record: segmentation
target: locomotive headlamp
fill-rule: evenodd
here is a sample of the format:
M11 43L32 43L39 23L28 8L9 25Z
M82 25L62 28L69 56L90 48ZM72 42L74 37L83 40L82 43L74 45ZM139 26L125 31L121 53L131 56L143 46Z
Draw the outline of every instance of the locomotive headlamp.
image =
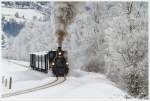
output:
M61 55L63 53L60 52L57 54Z
M52 63L53 67L55 64L53 61Z
M66 65L69 65L68 61L67 63L66 61Z

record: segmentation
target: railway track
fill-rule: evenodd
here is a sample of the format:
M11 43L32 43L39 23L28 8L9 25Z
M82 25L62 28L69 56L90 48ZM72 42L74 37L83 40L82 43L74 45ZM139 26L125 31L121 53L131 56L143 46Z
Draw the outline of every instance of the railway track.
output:
M9 62L17 65L22 66L27 68L31 66L28 66L21 64L8 60L7 61Z
M66 80L66 77L56 77L56 79L54 81L46 83L42 85L35 87L23 90L20 90L12 92L5 93L1 95L3 99L4 98L14 96L23 94L33 92L35 91L44 89L55 86L62 83ZM11 61L8 60L8 62L10 62L20 66L26 67L27 68L31 66L28 66L21 64Z
M62 83L66 80L66 77L55 77L57 78L53 81L39 86L31 88L24 90L17 91L13 92L9 92L9 93L2 94L2 98L4 98L14 96L23 94L28 93L39 90L45 89L50 87L55 86Z

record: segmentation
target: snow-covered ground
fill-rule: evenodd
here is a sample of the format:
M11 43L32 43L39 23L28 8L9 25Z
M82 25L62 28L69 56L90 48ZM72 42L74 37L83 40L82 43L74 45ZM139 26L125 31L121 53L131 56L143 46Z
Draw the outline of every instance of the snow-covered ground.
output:
M15 14L18 13L19 15L19 17L23 17L24 15L24 18L31 19L29 20L33 19L34 15L35 16L38 18L43 18L43 14L42 14L36 10L32 9L22 9L10 8L2 7L1 10L1 14L7 16L6 18L14 18Z
M30 98L34 99L41 98L84 98L124 98L126 94L126 93L117 88L115 84L107 79L104 75L93 73L86 72L78 70L73 73L76 73L80 76L69 76L65 82L56 86L41 90L29 93L11 97L9 98L26 98L30 99ZM12 90L10 91L20 90L21 90L34 87L50 81L52 81L55 79L52 75L51 72L47 74L42 73L34 71L29 68L27 68L14 64L13 62L17 62L19 64L30 65L26 62L21 61L15 61L11 60L12 62L8 62L8 60L3 59L2 62L2 68L3 72L2 72L6 77L11 76L12 76L13 80L12 86ZM9 90L7 90L3 88L3 93L9 92Z

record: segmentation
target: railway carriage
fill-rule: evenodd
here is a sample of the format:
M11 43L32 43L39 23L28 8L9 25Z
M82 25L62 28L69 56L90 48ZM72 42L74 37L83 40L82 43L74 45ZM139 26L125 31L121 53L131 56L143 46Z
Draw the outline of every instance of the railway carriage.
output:
M36 52L38 53L34 53L30 54L30 67L34 70L40 71L41 72L48 73L48 57L47 52L42 52L44 53Z

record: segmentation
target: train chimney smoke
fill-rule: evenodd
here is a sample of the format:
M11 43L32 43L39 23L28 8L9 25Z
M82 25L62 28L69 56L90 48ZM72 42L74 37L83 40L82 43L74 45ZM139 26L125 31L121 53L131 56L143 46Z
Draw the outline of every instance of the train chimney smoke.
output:
M73 2L56 2L55 5L54 17L55 19L55 26L56 30L55 30L56 32L55 33L57 37L58 46L61 47L62 47L62 42L63 44L64 39L68 33L67 31L67 27L71 24L72 21L73 23L73 18L75 17L76 13L75 4L77 3Z
M64 38L66 35L66 34L63 30L59 30L55 33L57 34L58 46L61 47L62 47L62 43L64 39Z

